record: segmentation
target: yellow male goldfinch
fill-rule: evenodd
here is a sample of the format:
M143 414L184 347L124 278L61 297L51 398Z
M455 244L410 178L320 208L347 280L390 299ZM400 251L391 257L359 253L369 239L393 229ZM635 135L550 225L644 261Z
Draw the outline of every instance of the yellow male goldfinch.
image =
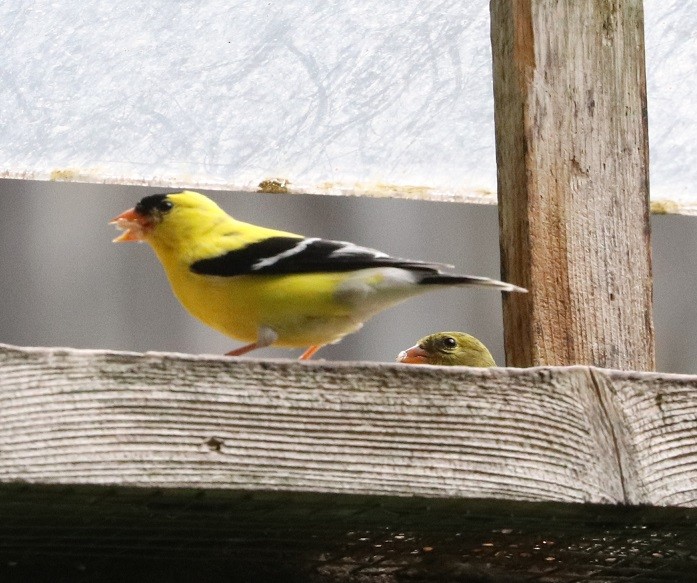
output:
M311 238L241 222L231 217L210 199L196 192L182 192L149 196L111 221L123 232L114 242L145 241L151 245L164 268L176 297L192 315L224 335L249 343L227 354L235 357L264 346L308 347L300 359L308 359L324 345L337 342L346 335L356 331L373 315L412 296L446 285L483 285L507 291L526 291L513 285L486 278L442 273L438 264L394 258L384 253L347 242Z
M415 346L400 352L396 360L401 363L412 364L426 364L450 366L491 367L497 366L494 359L484 344L476 338L466 333L460 332L442 332L432 334L420 339Z

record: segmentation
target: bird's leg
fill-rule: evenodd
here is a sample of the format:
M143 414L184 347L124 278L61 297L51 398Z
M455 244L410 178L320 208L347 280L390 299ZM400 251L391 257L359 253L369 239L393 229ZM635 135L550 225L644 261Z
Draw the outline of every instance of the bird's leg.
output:
M321 349L323 345L313 345L308 348L299 358L299 360L307 360L311 359L314 354Z
M232 350L224 354L227 356L240 356L245 354L260 347L257 342L254 342L241 347L237 349Z
M267 347L274 343L278 338L278 334L272 329L266 326L259 326L257 341L238 348L226 353L226 356L240 356L259 348Z

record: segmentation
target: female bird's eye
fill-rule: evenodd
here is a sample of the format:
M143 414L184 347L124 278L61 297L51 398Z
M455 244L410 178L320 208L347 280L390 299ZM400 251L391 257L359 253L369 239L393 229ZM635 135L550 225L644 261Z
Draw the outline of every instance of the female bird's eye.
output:
M451 349L455 348L457 346L457 342L453 337L447 336L442 339L444 347Z
M173 208L173 204L170 200L165 199L163 200L157 204L157 210L163 213L167 212Z

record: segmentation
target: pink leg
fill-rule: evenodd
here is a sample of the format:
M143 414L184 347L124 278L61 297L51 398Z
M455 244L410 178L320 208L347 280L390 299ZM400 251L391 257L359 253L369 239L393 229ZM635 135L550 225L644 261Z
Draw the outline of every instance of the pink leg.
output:
M307 360L311 359L314 354L321 349L323 345L313 345L308 348L299 358L299 360Z
M225 354L227 356L239 356L243 355L260 347L257 342L252 343L230 351Z

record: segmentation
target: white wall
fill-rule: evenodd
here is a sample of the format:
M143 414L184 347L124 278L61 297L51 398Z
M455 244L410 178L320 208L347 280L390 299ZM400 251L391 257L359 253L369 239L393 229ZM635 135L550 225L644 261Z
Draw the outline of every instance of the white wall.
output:
M3 50L0 71L0 175L46 179L57 176L90 181L173 186L193 186L252 191L264 178L285 177L296 192L382 194L394 188L401 193L493 202L496 188L489 9L483 0L389 0L385 1L289 0L282 2L133 0L113 3L91 0L72 2L5 0L0 5ZM670 199L697 213L697 107L697 41L697 3L677 0L644 0L645 7L652 197Z

